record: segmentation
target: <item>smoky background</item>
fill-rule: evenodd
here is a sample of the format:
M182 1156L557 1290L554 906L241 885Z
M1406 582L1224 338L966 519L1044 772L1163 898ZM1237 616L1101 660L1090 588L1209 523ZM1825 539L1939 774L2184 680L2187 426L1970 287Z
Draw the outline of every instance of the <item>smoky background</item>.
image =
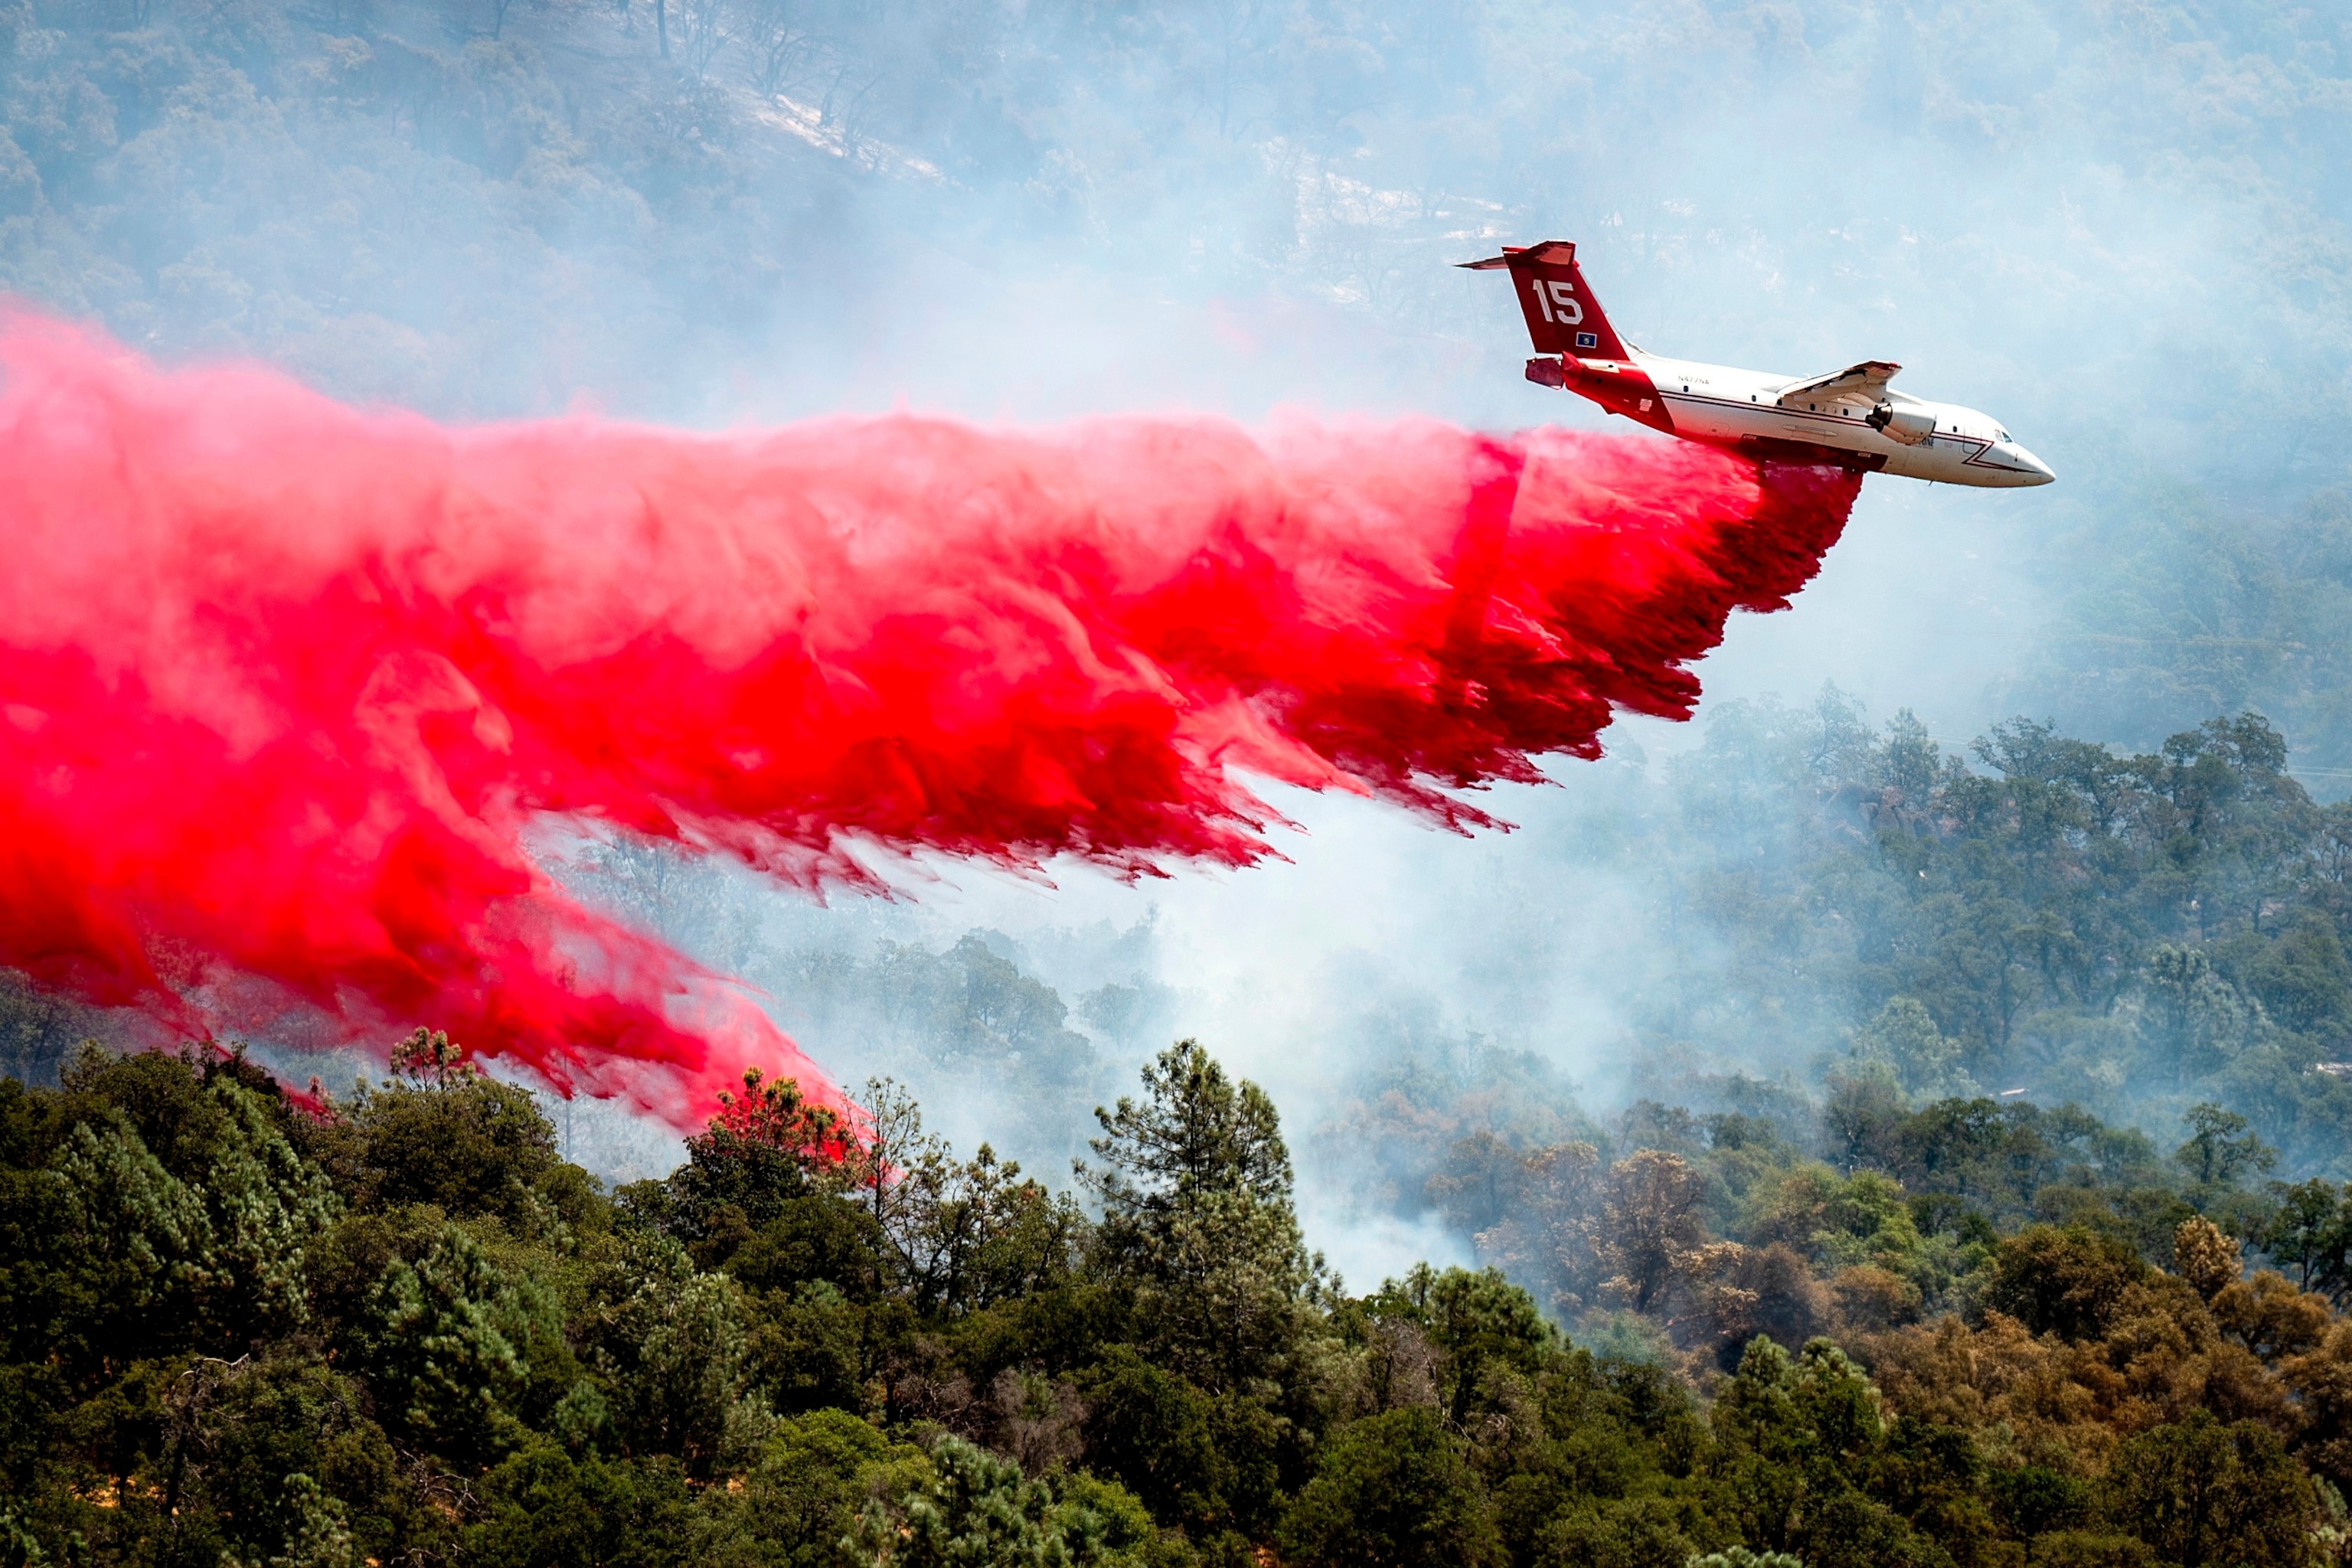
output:
M1722 867L1792 862L1835 791L1820 756L1910 711L1949 749L2018 712L2126 748L2252 706L2279 724L2317 795L2352 784L2352 530L2346 527L2347 22L2288 5L1430 4L1219 0L1186 5L809 0L20 1L0 10L0 286L165 360L249 354L340 396L474 420L586 412L709 427L892 407L1030 423L1117 410L1424 414L1489 426L1603 423L1594 409L1522 382L1523 334L1496 279L1448 268L1504 243L1571 237L1620 330L1658 352L1800 373L1891 356L1913 391L1990 410L2060 472L2058 486L2015 495L1872 481L1822 576L1788 613L1734 623L1696 726L1621 725L1606 763L1555 764L1551 787L1494 792L1517 832L1461 840L1360 802L1271 795L1300 826L1266 867L1124 887L1076 866L1029 879L936 862L894 868L903 898L810 904L722 866L585 841L551 852L571 884L748 983L844 1082L895 1073L965 1146L987 1139L1054 1181L1143 1056L1188 1034L1276 1093L1302 1162L1309 1226L1351 1278L1468 1254L1398 1122L1416 1107L1533 1140L1597 1129L1646 1095L1795 1116L1871 1012L1836 984L1762 984L1749 908L1701 896ZM565 1115L575 1153L618 1177L666 1169L675 1146L607 1106ZM2178 1107L2057 1053L2050 1079L2096 1088L2103 1113L2163 1121ZM26 1006L13 1049L31 1064L79 1022ZM271 1043L297 1076L320 1069L292 1039Z

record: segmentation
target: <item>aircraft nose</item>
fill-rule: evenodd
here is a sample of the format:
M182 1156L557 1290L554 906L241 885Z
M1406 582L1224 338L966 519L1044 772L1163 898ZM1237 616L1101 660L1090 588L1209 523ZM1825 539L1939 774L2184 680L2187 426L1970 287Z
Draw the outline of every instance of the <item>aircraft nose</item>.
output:
M2002 456L2005 461L2020 471L2016 484L2025 487L2044 485L2054 481L2056 476L2053 470L2020 444L2011 442L2003 444Z

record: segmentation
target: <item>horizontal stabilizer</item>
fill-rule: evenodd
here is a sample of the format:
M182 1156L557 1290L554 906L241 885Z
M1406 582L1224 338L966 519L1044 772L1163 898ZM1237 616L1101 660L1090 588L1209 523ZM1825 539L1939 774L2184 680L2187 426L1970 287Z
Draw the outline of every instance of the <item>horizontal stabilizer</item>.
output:
M1547 241L1531 247L1507 247L1502 254L1469 262L1454 264L1460 268L1484 270L1507 268L1513 261L1524 258L1527 262L1564 264L1573 259L1574 247L1570 242Z

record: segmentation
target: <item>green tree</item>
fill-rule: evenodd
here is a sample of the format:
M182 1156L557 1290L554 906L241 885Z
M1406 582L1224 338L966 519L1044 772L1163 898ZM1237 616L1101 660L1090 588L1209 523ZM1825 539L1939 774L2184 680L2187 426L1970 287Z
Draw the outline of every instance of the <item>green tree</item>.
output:
M1589 1500L1563 1510L1542 1528L1533 1559L1544 1568L1685 1568L1710 1561L1693 1552L1672 1502L1663 1497ZM1794 1558L1765 1554L1770 1568L1802 1568ZM1751 1563L1763 1561L1733 1548ZM1748 1563L1726 1564L1724 1568L1748 1568Z
M2241 981L2261 1003L2263 1015L2287 1029L2321 1037L2338 1033L2352 1012L2352 960L2348 962L2332 920L2321 911L2306 910L2286 929L2249 951L2239 950Z
M845 1410L827 1408L781 1421L756 1465L744 1479L741 1505L792 1568L830 1568L839 1561L841 1543L857 1531L860 1513L876 1496L902 1497L929 1480L934 1473L928 1454L911 1444L892 1441L875 1426Z
M1709 1416L1717 1448L1706 1461L1721 1520L1755 1547L1795 1552L1810 1563L1837 1564L1933 1563L1938 1555L1904 1520L1866 1490L1890 1458L1878 1393L1860 1368L1828 1340L1813 1340L1795 1359L1761 1336L1750 1343Z
M1532 1297L1495 1269L1475 1271L1455 1268L1439 1271L1420 1264L1402 1281L1390 1281L1366 1304L1376 1316L1408 1321L1423 1331L1445 1360L1441 1393L1447 1419L1458 1427L1466 1422L1483 1389L1497 1375L1510 1373L1530 1380L1541 1372L1547 1354L1559 1344L1557 1333L1543 1319Z
M1150 1540L1150 1516L1129 1497L1098 1482L1087 1487L1058 1473L1026 1479L1019 1467L961 1439L944 1436L930 1450L935 1477L889 1500L874 1501L861 1515L856 1534L843 1545L857 1561L879 1568L1112 1568L1139 1562L1136 1550Z
M2332 1183L2316 1178L2297 1184L2273 1183L2273 1210L2258 1240L2272 1259L2296 1271L2297 1283L2303 1289L2323 1291L2340 1300L2352 1288L2352 1205Z
M1187 1039L1169 1047L1141 1071L1146 1098L1139 1102L1123 1095L1114 1110L1095 1111L1104 1134L1089 1143L1102 1165L1080 1168L1079 1178L1136 1243L1145 1243L1186 1205L1212 1194L1234 1194L1262 1205L1287 1205L1294 1179L1276 1107L1263 1089L1245 1080L1235 1085L1199 1043Z
M1979 1090L1962 1065L1960 1042L1941 1033L1928 1007L1916 998L1901 995L1889 1000L1871 1020L1856 1032L1852 1053L1859 1059L1884 1061L1893 1068L1906 1092L1916 1100L1974 1096Z
M2317 1506L2313 1484L2266 1426L2249 1421L2225 1425L2200 1410L2185 1422L2158 1426L2118 1446L2101 1489L2100 1510L2113 1528L2141 1538L2161 1561L2189 1568L2224 1563L2250 1568L2297 1568L2311 1562Z
M362 1079L351 1100L329 1102L329 1119L301 1130L304 1151L331 1173L340 1190L361 1209L430 1204L454 1218L495 1215L518 1230L530 1232L551 1223L580 1223L593 1211L586 1174L558 1158L554 1128L529 1091L484 1076L446 1036L420 1029L394 1048L392 1077L373 1089Z
M2192 1135L2175 1151L2173 1158L2201 1191L2222 1192L2268 1172L2277 1163L2277 1152L2266 1146L2253 1134L2245 1117L2209 1102L2193 1106L2183 1117Z
M184 1483L184 1509L205 1508L220 1520L230 1554L247 1563L355 1564L362 1555L388 1555L396 1532L393 1516L402 1511L394 1476L398 1462L383 1431L363 1414L367 1403L356 1382L310 1354L282 1351L247 1363L236 1375L219 1381L202 1405L187 1412L188 1478Z
M47 1347L77 1369L181 1350L236 1352L308 1320L310 1254L341 1211L322 1173L304 1162L289 1139L286 1109L228 1070L200 1070L193 1055L111 1057L91 1048L67 1068L66 1123L39 1174L15 1178L38 1229L17 1229L11 1239L17 1285L48 1306L11 1324L50 1338Z
M290 1524L282 1536L281 1549L263 1558L241 1558L228 1552L221 1554L222 1568L352 1568L355 1559L352 1537L341 1501L323 1491L314 1479L299 1471L285 1476L279 1489L280 1509L290 1517Z
M2142 1032L2148 1053L2172 1082L2191 1082L2238 1055L2245 1047L2255 1019L2242 998L2226 978L2215 973L2210 952L2200 947L2160 942L2149 950L2144 967Z
M408 1438L470 1462L484 1463L524 1436L519 1412L530 1377L529 1348L534 1339L561 1344L563 1326L555 1300L533 1280L507 1277L466 1230L448 1225L417 1262L394 1261L372 1290L359 1333L362 1361L392 1426Z
M1276 1371L1302 1330L1300 1313L1319 1275L1320 1260L1307 1254L1291 1203L1292 1171L1272 1100L1253 1082L1234 1083L1197 1043L1187 1040L1170 1047L1143 1069L1144 1100L1120 1099L1115 1110L1096 1111L1104 1133L1090 1143L1101 1164L1076 1166L1076 1175L1104 1206L1098 1241L1107 1268L1137 1289L1136 1311L1147 1332L1185 1374L1213 1393L1239 1389Z
M1331 1435L1309 1483L1301 1489L1282 1521L1280 1538L1285 1556L1309 1568L1472 1568L1502 1562L1501 1545L1483 1485L1454 1436L1433 1409L1411 1405L1352 1422Z
M666 1235L640 1233L626 1239L620 1258L592 1281L593 1308L579 1331L591 1364L609 1392L611 1420L626 1453L676 1455L698 1478L742 1458L747 1447L763 1441L772 1418L751 1387L743 1316L737 1283L724 1275L697 1271L680 1244Z
M872 1135L862 1167L860 1199L868 1205L891 1258L898 1282L919 1314L952 1318L1066 1281L1075 1274L1085 1216L1066 1196L1057 1197L983 1143L971 1160L959 1162L942 1142L923 1132L919 1111L902 1088L888 1080L870 1080L867 1086Z
M743 1351L745 1371L780 1411L808 1411L832 1406L858 1410L866 1405L867 1342L860 1310L829 1281L811 1279L789 1291L777 1290L744 1310L748 1327Z
M1894 1168L1899 1161L1898 1139L1909 1117L1906 1098L1892 1065L1866 1059L1831 1075L1822 1117L1825 1156L1843 1171L1862 1167Z
M1109 1346L1102 1361L1086 1374L1080 1385L1088 1404L1087 1464L1123 1483L1160 1521L1209 1535L1231 1522L1228 1494L1235 1479L1233 1461L1219 1447L1216 1402L1181 1374L1152 1363L1130 1344Z
M866 1150L836 1110L807 1100L793 1079L765 1082L757 1068L745 1069L742 1094L722 1091L720 1110L699 1134L687 1140L687 1163L669 1178L667 1220L682 1240L702 1241L731 1226L745 1237L777 1217L788 1202L813 1193L859 1187L865 1173Z
M726 1271L752 1289L792 1291L806 1284L821 1282L841 1295L869 1301L892 1282L884 1257L884 1244L867 1210L846 1198L818 1191L782 1202L772 1218L747 1237L714 1233L694 1250L702 1263L723 1263Z
M697 1551L708 1547L689 1479L673 1458L616 1458L592 1452L575 1455L555 1443L541 1437L523 1445L467 1487L472 1516L457 1545L468 1561L497 1568L598 1568L615 1563L643 1564L646 1568L688 1568L738 1553Z

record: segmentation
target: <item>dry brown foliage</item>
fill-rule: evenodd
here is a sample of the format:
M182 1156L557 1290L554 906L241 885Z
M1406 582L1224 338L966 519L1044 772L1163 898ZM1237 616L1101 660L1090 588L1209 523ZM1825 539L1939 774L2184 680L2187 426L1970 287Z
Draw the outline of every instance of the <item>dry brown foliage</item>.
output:
M2342 1485L2352 1479L2352 1321L2337 1321L2325 1298L2300 1291L2275 1272L2217 1281L2211 1268L2219 1250L2209 1248L2189 1264L2212 1292L2210 1302L2191 1279L2158 1273L2129 1288L2104 1334L2070 1341L2053 1331L2036 1335L2013 1317L1989 1310L1974 1327L1953 1316L1855 1335L1851 1342L1882 1391L1889 1412L1969 1429L1993 1452L2086 1476L2100 1473L2119 1440L2204 1409L2224 1422L2252 1419L2272 1428L2315 1469Z

